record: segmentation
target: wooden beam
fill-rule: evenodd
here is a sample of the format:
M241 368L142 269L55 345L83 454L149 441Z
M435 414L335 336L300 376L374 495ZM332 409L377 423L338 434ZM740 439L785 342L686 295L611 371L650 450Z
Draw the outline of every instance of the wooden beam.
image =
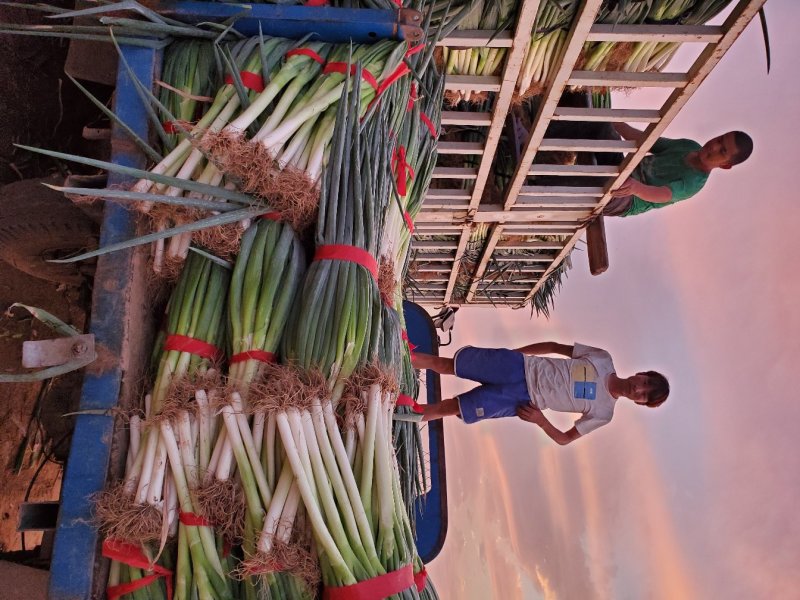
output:
M439 141L437 147L438 154L474 155L480 155L484 153L484 144L477 142Z
M632 152L636 150L637 146L636 142L628 140L607 140L585 139L544 138L540 143L538 149L540 151L564 151L587 152Z
M578 164L570 165L538 164L533 164L529 171L529 175L573 176L616 176L619 172L618 167L611 165L582 165Z
M490 92L499 92L501 87L501 79L499 76L485 75L446 75L445 80L445 88L451 90L487 91Z
M599 200L597 196L541 196L533 197L531 196L519 195L516 204L512 207L510 212L517 212L525 210L540 209L546 209L555 207L562 208L585 208L594 209L597 205Z
M429 261L444 261L451 262L455 260L454 253L444 253L422 252L417 252L414 257L416 262Z
M696 26L678 25L662 25L594 24L586 38L587 42L609 41L618 42L635 42L639 41L672 42L685 43L683 42L715 43L721 39L723 32L722 27L705 25Z
M438 166L433 169L432 176L433 179L448 179L471 180L477 178L477 168L467 167L440 167Z
M459 31L454 31L445 38L437 42L436 46L446 46L452 48L491 48L512 47L513 40L511 32L505 31L499 33L493 30L463 30ZM534 10L534 15L538 11Z
M550 254L496 254L492 257L492 261L499 262L551 262L554 257Z
M452 212L457 212L461 215L461 219L465 218L468 210L468 201L464 199L452 198L430 198L426 197L423 202L423 210L446 210Z
M574 71L568 78L568 85L584 87L594 86L611 87L660 87L675 88L684 87L688 82L688 77L683 73L644 72L646 73L626 72L592 71Z
M587 196L602 197L605 190L601 187L587 186L583 187L579 186L523 186L518 195L531 197L544 196L584 197Z
M469 200L470 194L469 190L466 190L458 188L429 188L424 200L458 199L456 200Z
M590 108L556 107L552 120L573 121L602 122L644 122L655 123L660 120L661 114L659 110L645 109L624 109L602 108Z
M491 113L481 112L476 113L459 111L442 111L441 116L441 125L448 125L483 126L490 126L492 117Z
M564 245L557 242L525 241L520 242L509 240L504 240L499 242L496 246L497 249L537 250L560 250Z

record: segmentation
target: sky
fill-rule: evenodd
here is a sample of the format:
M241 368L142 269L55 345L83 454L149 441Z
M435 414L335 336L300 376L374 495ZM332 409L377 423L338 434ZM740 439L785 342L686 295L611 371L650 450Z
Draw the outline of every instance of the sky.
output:
M603 276L591 277L584 251L578 250L550 319L530 317L529 310L460 309L451 345L440 350L446 357L465 344L514 348L537 341L580 342L608 349L621 376L655 368L669 376L672 392L664 406L650 410L621 399L611 423L563 448L553 443L534 425L510 418L467 426L453 418L445 423L449 529L442 553L427 567L442 599L588 599L797 598L800 530L795 501L800 496L799 405L794 377L800 357L800 330L797 225L798 116L800 40L794 31L800 20L800 2L771 0L766 5L772 48L772 72L767 76L758 20L751 24L668 128L667 137L688 137L702 142L728 130L743 129L755 138L753 157L730 171L714 171L701 194L681 204L633 218L605 220L611 267ZM445 377L442 382L443 398L470 388L472 384ZM645 96L615 97L615 106L647 106ZM571 426L572 416L549 415L563 431Z

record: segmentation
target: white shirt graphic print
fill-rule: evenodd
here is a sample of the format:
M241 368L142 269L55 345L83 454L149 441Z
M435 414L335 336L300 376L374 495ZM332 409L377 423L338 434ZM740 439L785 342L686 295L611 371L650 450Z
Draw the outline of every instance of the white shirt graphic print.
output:
M608 375L615 372L610 355L604 350L575 343L572 358L564 359L535 356L525 356L526 383L534 406L542 410L547 409L563 412L578 413L582 415L574 424L580 434L584 435L609 422L613 416L615 400L608 390L606 382Z

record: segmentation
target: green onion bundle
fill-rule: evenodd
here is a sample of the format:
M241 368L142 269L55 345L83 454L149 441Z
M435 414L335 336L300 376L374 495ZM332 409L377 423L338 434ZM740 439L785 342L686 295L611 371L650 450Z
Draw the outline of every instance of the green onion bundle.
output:
M288 361L307 369L319 369L340 391L344 381L358 364L374 359L379 332L380 304L376 279L376 258L388 197L390 170L390 146L388 138L387 112L381 108L367 123L364 135L359 135L359 108L360 82L356 81L353 92L344 91L347 102L340 102L336 120L337 127L329 167L324 173L316 238L317 248L342 246L353 249L364 259L361 264L348 260L317 260L309 267L300 301L292 317L286 337L285 354Z
M126 527L142 525L131 521L130 514L143 519L158 515L154 524L160 530L126 534L125 528L114 528L114 514L107 525L111 537L121 536L134 543L159 541L163 550L167 535L179 534L179 552L177 560L178 581L185 580L186 569L191 569L200 598L233 598L212 529L206 525L187 526L179 522L178 514L196 514L197 505L194 493L197 486L198 471L204 467L201 455L196 455L198 428L189 413L196 410L187 404L188 388L203 387L191 381L213 378L224 331L224 311L229 275L226 269L198 254L192 253L170 299L164 344L152 393L144 400L149 424L143 431L139 417L131 417L129 450L126 474L117 499L111 491L103 499L125 504L120 523ZM119 565L112 569L110 585L124 583L127 568ZM102 512L104 502L101 498L97 511ZM156 510L148 516L147 505Z
M568 29L576 13L578 5L577 0L566 0L559 2L552 0L543 0L539 5L530 43L526 52L525 58L517 80L517 94L524 95L540 93L542 87L547 80L553 67L560 54L560 50L565 42Z
M180 124L188 130L192 126L197 114L201 112L201 103L213 100L207 97L218 88L221 80L214 61L214 46L207 41L192 39L177 40L168 46L164 53L162 80L158 84L160 88L159 101L166 110L161 111L165 126L166 137L161 137L166 151L172 150L179 141L179 132L176 124L171 123L170 118L176 118Z
M449 48L445 46L443 50L443 58L446 74L481 76L496 74L505 62L506 48ZM469 15L460 22L457 29L462 30L493 30L498 33L508 26L512 22L517 6L516 0L502 0L477 3ZM461 101L470 101L474 98L482 99L486 94L467 89L448 92L447 99L450 104L454 105Z

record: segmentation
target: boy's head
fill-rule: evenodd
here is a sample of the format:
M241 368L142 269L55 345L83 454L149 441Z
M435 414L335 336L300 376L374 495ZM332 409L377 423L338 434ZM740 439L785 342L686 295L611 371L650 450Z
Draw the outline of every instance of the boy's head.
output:
M667 379L661 374L655 371L639 372L627 380L630 387L626 395L637 403L650 407L656 407L661 405L667 398L669 394L669 384Z
M706 143L699 152L701 161L708 169L719 168L728 169L746 160L752 152L753 142L749 135L740 131L732 131L716 137Z

